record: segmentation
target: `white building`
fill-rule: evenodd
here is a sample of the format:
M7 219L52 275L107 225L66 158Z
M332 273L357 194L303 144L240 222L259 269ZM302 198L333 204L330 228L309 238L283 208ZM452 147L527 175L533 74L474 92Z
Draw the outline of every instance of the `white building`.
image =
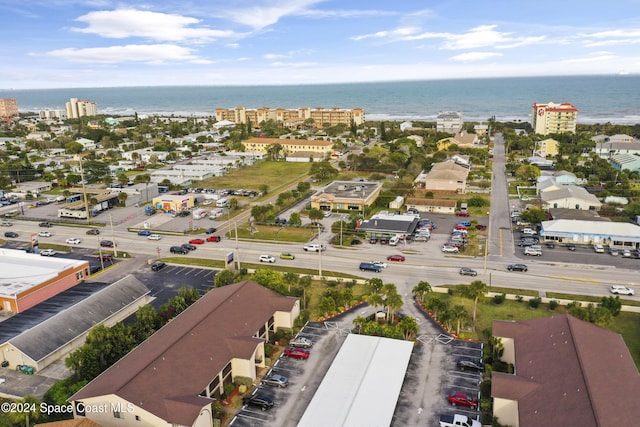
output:
M76 98L71 98L70 101L65 104L67 117L70 119L80 118L86 116L97 116L97 104L94 102L86 100L79 100Z
M455 134L461 130L464 123L463 118L463 113L454 111L448 111L444 112L440 112L437 116L436 121L436 127L437 131Z

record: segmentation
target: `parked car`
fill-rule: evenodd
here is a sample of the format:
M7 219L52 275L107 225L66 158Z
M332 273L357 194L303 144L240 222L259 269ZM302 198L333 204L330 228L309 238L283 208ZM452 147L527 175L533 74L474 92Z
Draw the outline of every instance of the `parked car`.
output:
M298 336L290 340L289 345L289 346L294 347L310 348L313 344L312 340L306 337L302 336Z
M525 237L518 242L518 246L528 246L535 245L539 243L539 239L535 238L527 237Z
M555 248L555 242L551 241L547 241L549 242L545 242L545 246L548 248L552 249Z
M388 261L403 262L407 259L402 255L391 255L386 258L387 260Z
M161 240L161 235L157 234L151 234L147 236L148 241L149 240L153 240L158 241L156 240Z
M457 361L457 366L461 371L469 370L479 372L484 372L484 364L480 361L475 360L471 359L463 358Z
M294 260L295 258L296 257L292 254L288 252L284 252L279 255L280 259L290 260Z
M524 235L534 236L537 235L537 231L533 229L529 228L524 228L521 230L521 234Z
M46 228L51 228L52 226L52 224L47 221L39 223L39 227Z
M308 349L297 347L289 347L284 350L284 351L283 355L290 358L306 359L310 356L310 352Z
M480 224L476 224L475 227L478 230L486 230L488 226Z
M594 244L593 247L594 252L599 253L604 253L605 251L603 246L599 244Z
M455 224L457 225L461 225L465 227L469 227L471 226L471 222L467 220L463 221L460 221Z
M190 252L189 249L186 248L182 246L172 246L170 249L170 253L179 254L187 254Z
M269 396L262 394L257 394L250 397L243 398L243 405L258 407L264 411L269 409L273 407L274 403L273 399Z
M77 238L67 238L65 242L68 244L76 245L81 243L81 239Z
M623 295L634 295L634 290L628 287L620 285L611 285L610 289L609 289L612 294Z
M154 262L151 266L151 270L154 271L158 271L166 267L166 264L167 263L158 261L159 262Z
M205 231L205 234L212 234L216 232L217 230L217 228L213 227L209 228Z
M623 249L621 252L621 256L625 258L630 258L632 254L630 249Z
M98 258L104 262L104 261L113 262L113 255L109 254L102 254L102 255L98 257Z
M617 248L611 247L609 249L609 254L613 256L615 256L619 255L619 250Z
M262 384L277 387L284 388L288 386L289 382L287 377L277 374L271 374L269 375L264 377L261 381Z
M533 256L542 256L542 250L533 246L526 246L523 251L524 255Z
M193 251L197 249L197 246L191 243L185 243L180 246L190 251Z
M453 406L460 406L469 407L475 409L478 407L478 402L477 398L473 398L465 393L457 392L450 392L447 397L448 402Z
M52 249L44 249L39 252L41 256L52 256L56 255L56 251Z
M198 245L205 244L205 240L200 238L194 238L196 239L191 239L189 242L189 244L194 245Z
M441 251L444 253L459 253L459 251L458 247L450 245L446 245L446 244L442 246Z
M50 237L54 236L48 231L43 231L45 230L41 231L38 234L39 237Z
M92 228L86 231L87 236L88 235L98 235L100 234L100 230L95 228Z
M461 267L459 271L459 274L465 276L473 276L473 277L477 276L477 271L468 267Z
M457 213L456 211L456 216L463 217L468 217L470 216L469 212L465 211L458 211Z
M576 249L576 245L574 244L567 244L566 246L569 251L575 251Z
M141 230L137 232L138 236L148 236L152 234L153 233L149 230Z
M100 242L100 246L103 247L107 247L112 248L116 245L115 244L113 241L109 240L101 240Z
M213 235L215 236L210 236L206 238L206 241L211 242L220 242L221 240L221 236L217 235Z
M510 271L515 271L526 272L528 271L528 267L524 264L511 264L507 266L507 270Z
M259 262L275 263L276 260L275 257L268 255L260 255L259 258Z

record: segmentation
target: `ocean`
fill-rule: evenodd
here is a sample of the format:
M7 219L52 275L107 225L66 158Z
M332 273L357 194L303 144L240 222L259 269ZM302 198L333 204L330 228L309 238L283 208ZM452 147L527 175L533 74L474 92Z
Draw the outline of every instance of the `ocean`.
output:
M635 124L640 122L640 75L610 75L605 76L571 76L441 80L277 86L176 86L15 90L0 90L0 98L16 98L20 112L35 111L46 109L64 109L65 103L72 97L96 102L99 114L114 115L146 115L215 116L215 108L230 108L241 106L251 109L263 107L280 108L317 107L364 108L366 120L402 121L407 120L434 121L439 111L461 111L466 121L485 121L494 115L497 121L530 121L532 103L569 102L578 108L578 123L602 123Z

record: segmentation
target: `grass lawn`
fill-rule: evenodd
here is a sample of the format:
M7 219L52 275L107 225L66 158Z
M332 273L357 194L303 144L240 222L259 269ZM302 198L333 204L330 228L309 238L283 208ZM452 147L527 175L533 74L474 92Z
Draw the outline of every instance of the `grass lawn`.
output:
M306 243L312 238L314 237L317 232L317 228L291 227L286 227L262 225L258 225L254 227L254 232L250 231L248 226L243 226L237 228L238 238L244 239L259 240L280 241ZM231 239L235 239L235 230L233 230L228 233L227 237Z
M261 185L266 184L271 191L282 185L292 181L301 176L308 173L311 165L308 163L258 161L254 165L231 170L228 174L220 177L213 177L197 183L197 187L208 187L220 189L223 188L259 190Z

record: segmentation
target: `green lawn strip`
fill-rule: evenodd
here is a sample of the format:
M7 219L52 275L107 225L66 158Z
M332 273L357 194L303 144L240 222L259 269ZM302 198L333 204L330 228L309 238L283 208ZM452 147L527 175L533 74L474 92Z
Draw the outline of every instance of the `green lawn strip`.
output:
M295 227L287 227L263 225L258 225L254 227L255 232L251 232L248 226L237 227L237 236L239 239L272 241L277 242L290 242L305 243L312 239L317 232L317 228ZM232 230L227 233L227 237L230 239L235 239L235 230Z
M528 290L524 289L512 288L500 287L492 286L489 291L496 293L504 293L508 295L518 295L526 297L527 296L535 297L539 295L539 292L534 290ZM438 286L440 287L449 289L450 288L456 289L455 288L460 285L451 284L447 285ZM568 298L571 299L576 299L574 298Z
M636 366L640 366L640 322L638 313L622 312L614 318L614 322L608 328L615 332L621 334L635 362Z
M220 177L213 177L199 182L197 186L216 188L248 189L259 190L261 185L267 185L270 191L309 172L311 165L307 163L277 162L266 161L258 161L254 165L231 170L228 174Z
M568 294L553 292L546 292L546 296L549 298L558 299L564 299L581 301L588 302L592 302L596 304L601 302L603 297L601 296L592 296L582 295ZM636 301L627 299L621 296L621 301L623 305L636 306L640 306L640 301Z

